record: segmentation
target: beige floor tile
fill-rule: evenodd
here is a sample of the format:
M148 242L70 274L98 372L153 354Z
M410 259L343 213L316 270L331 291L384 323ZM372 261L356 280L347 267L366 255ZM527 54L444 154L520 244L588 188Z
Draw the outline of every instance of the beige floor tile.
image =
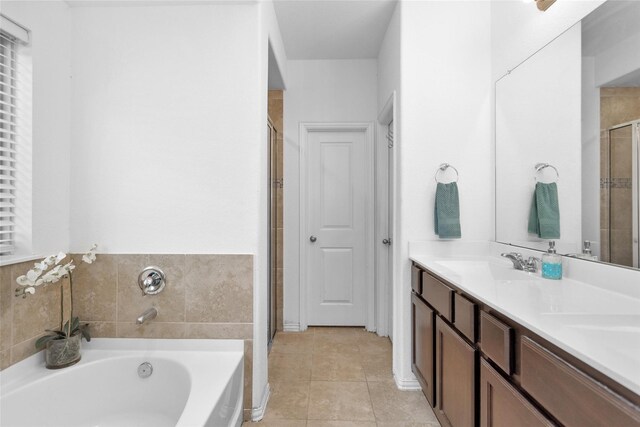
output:
M336 353L359 353L359 342L356 338L355 334L345 333L329 334L316 332L314 339L314 343L313 352L317 354Z
M404 421L423 423L437 423L437 419L421 391L402 391L398 389L393 381L382 381L380 382L369 382L368 385L375 416L377 421L391 421L395 422Z
M369 333L360 336L358 340L359 351L362 353L391 353L392 349L392 344L388 337L381 337L373 333Z
M272 346L272 353L310 353L313 351L314 339L313 333L299 333L293 332L289 333L283 332L278 332Z
M336 421L314 420L307 420L307 427L376 427L376 422L360 421Z
M440 427L440 424L436 422L437 423L424 423L402 422L378 422L376 427Z
M361 333L365 332L364 328L344 327L314 327L308 329L313 329L315 335L330 336L342 336L346 337L355 338Z
M242 427L254 427L252 426L259 427L306 427L306 420L274 420L270 421L262 420L258 422L247 422L245 421L242 425Z
M280 382L285 381L308 381L311 379L312 359L312 353L282 353L272 352L269 357L269 377L270 381Z
M284 419L291 420L307 420L307 411L309 400L309 382L302 381L300 382L275 382L271 383L271 394L264 419L266 421L280 420Z
M386 381L393 380L392 367L392 359L391 352L375 352L373 353L361 353L360 357L362 365L364 369L367 381Z
M374 421L375 419L366 383L364 382L338 382L312 381L310 386L309 401L308 419L325 420L362 421Z
M356 353L335 353L314 353L313 357L311 375L311 380L316 381L365 381L366 379L364 370L360 360L360 355Z

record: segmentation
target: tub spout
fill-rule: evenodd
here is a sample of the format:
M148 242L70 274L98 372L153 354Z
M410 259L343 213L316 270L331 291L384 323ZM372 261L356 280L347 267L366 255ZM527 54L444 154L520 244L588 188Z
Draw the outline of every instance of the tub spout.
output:
M136 324L140 325L148 321L155 319L158 313L157 309L152 307L141 314L136 320Z

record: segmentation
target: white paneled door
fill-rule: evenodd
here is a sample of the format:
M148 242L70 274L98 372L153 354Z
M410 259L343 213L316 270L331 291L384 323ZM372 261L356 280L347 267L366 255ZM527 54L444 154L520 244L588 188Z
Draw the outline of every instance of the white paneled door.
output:
M368 293L373 292L372 283L368 283L368 268L374 270L372 265L367 266L368 252L367 248L369 216L367 210L372 193L368 182L369 164L369 137L368 128L352 128L324 130L307 130L306 207L306 262L307 325L333 325L350 326L367 325Z

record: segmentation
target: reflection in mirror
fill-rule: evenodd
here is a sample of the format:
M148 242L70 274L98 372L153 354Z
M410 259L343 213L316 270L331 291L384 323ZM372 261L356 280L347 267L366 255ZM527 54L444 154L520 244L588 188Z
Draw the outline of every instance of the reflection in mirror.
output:
M630 267L639 267L638 240L638 126L640 119L640 45L640 1L609 1L583 20L583 108L585 112L583 119L583 167L585 167L583 187L584 201L583 231L585 240L599 241L598 254L602 261ZM590 180L587 170L599 171L598 187L594 187L593 176ZM587 114L599 110L599 114ZM590 205L586 202L597 202Z
M608 1L498 81L496 85L496 241L543 250L548 242L528 232L527 223L535 182L533 173L537 163L549 163L559 170L558 195L560 210L560 236L558 240L558 252L638 269L640 263L639 238L640 221L638 213L640 201L639 192L640 84L640 1ZM537 177L545 183L554 179L554 172L547 168Z

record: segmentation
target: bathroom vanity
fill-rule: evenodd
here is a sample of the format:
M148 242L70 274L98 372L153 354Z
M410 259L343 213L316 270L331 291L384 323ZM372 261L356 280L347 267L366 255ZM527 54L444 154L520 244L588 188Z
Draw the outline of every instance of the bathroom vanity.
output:
M635 295L624 295L571 279L558 281L544 280L538 274L513 270L510 262L495 256L447 258L412 254L412 367L425 395L443 426L465 427L514 426L565 426L569 427L610 426L631 427L640 425L640 299Z

